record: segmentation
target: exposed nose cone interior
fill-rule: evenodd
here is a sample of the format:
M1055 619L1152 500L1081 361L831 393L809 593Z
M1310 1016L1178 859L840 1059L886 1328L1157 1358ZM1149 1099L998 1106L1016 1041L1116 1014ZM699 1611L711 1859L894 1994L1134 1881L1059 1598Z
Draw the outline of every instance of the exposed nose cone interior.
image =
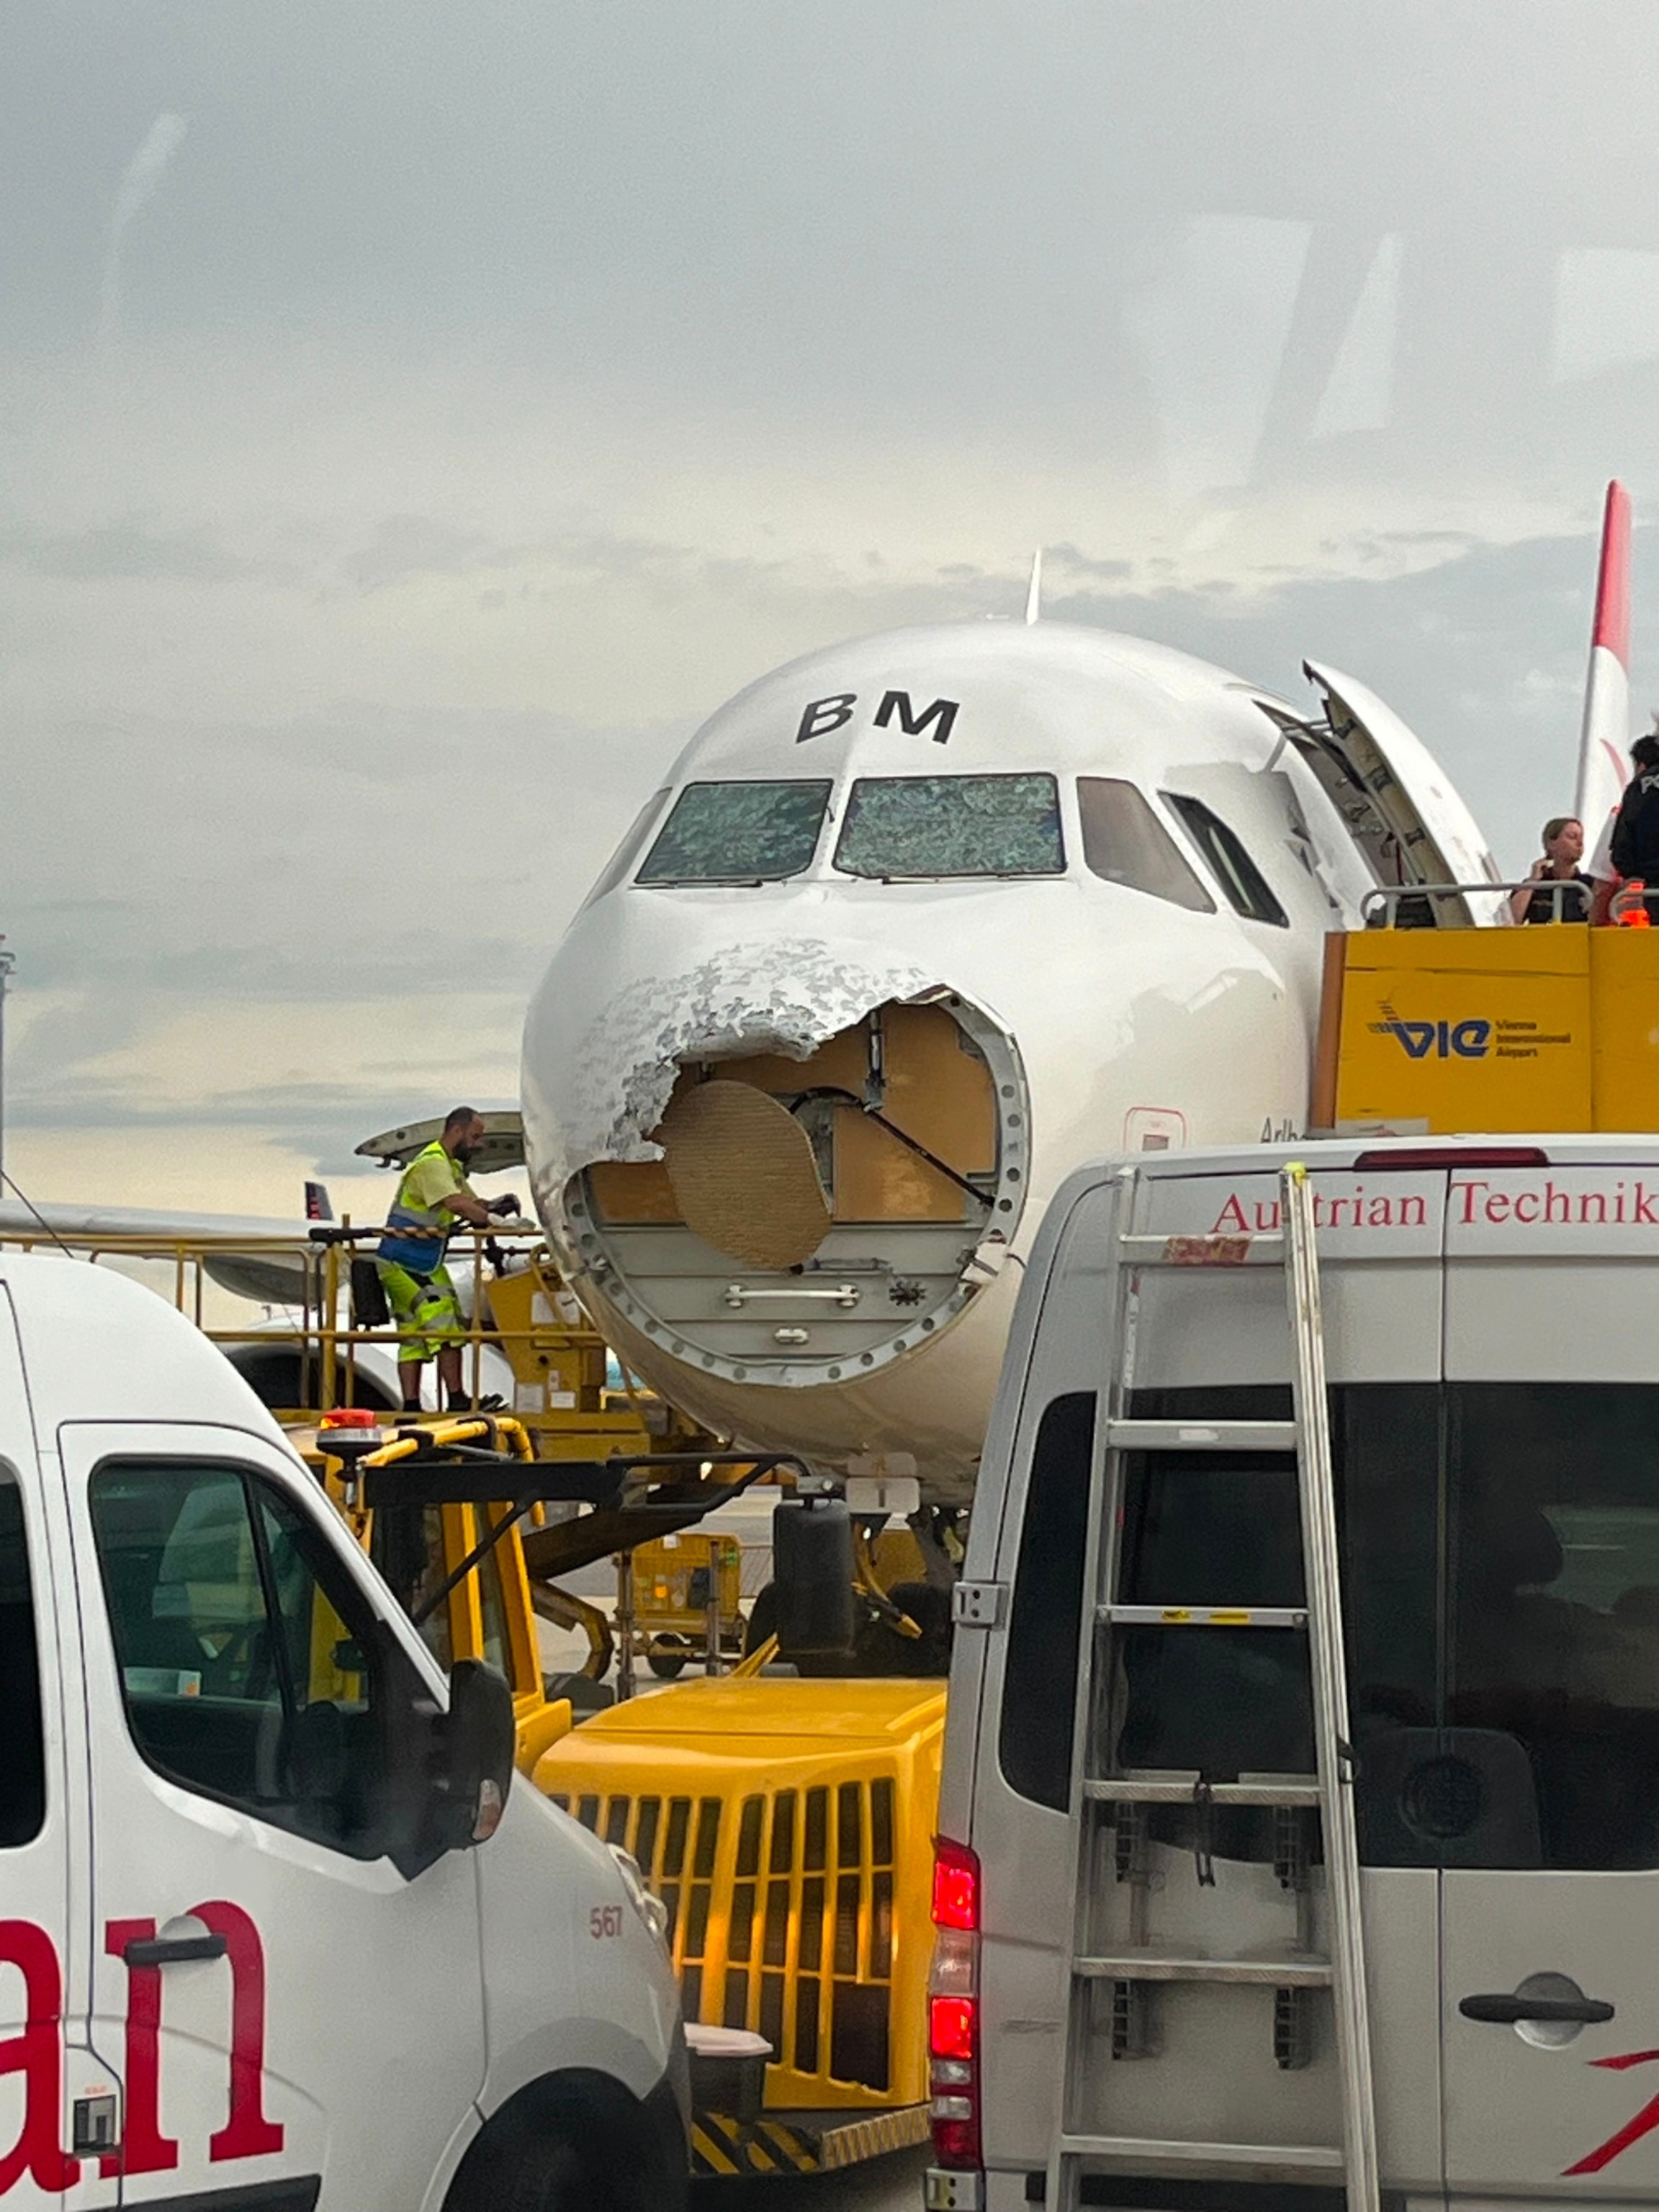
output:
M819 1174L811 1135L783 1102L750 1083L729 1077L679 1085L658 1133L667 1179L685 1226L725 1256L747 1266L781 1269L804 1265L817 1252L833 1221L833 1204Z
M885 1364L945 1327L994 1270L1018 1221L1029 1166L1029 1107L1014 1043L996 1022L944 989L877 1006L799 1058L778 1051L680 1062L670 1102L653 1134L661 1159L596 1162L573 1177L566 1193L567 1224L593 1287L631 1326L679 1360L738 1382L838 1382Z

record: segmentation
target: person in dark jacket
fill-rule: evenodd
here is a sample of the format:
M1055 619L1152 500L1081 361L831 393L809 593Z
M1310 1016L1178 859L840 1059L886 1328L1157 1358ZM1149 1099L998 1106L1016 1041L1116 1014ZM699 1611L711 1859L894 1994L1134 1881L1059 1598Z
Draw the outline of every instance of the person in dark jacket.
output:
M1637 880L1659 893L1659 733L1658 730L1638 739L1632 748L1633 770L1614 821L1609 850L1611 864L1617 875L1627 881Z

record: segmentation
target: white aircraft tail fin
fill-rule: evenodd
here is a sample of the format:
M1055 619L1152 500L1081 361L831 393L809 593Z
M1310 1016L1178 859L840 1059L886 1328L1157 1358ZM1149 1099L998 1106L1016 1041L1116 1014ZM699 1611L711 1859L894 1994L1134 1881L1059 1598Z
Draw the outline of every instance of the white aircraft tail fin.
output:
M1607 486L1590 653L1587 675L1575 802L1575 813L1584 827L1587 848L1596 848L1612 814L1618 809L1628 775L1630 700L1629 661L1632 510L1628 491L1615 479Z
M1040 546L1034 554L1029 580L1024 619L1026 625L1033 625L1039 620L1041 613L1042 551Z

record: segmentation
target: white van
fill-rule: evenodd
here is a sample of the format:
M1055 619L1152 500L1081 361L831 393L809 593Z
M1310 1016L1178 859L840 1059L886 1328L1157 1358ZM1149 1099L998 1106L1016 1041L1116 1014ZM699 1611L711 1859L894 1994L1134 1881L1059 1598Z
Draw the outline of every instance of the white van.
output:
M1171 1237L1230 1264L1142 1269L1128 1389L1113 1418L1214 1424L1291 1419L1291 1344L1282 1267L1268 1265L1285 1159L1306 1161L1318 1228L1377 2132L1385 2207L1659 2203L1659 1139L1573 1138L1262 1147L1086 1169L1058 1193L1030 1262L981 1478L957 1614L940 1816L933 2205L1007 2212L1042 2199L1072 2036L1070 2130L1121 2146L1087 2160L1081 2202L1196 2212L1341 2204L1340 2122L1328 1995L1314 1963L1325 1938L1322 1867L1297 1874L1295 1839L1278 1814L1212 1796L1313 1768L1305 1641L1272 1626L1304 1605L1293 1456L1241 1449L1123 1451L1099 1522L1118 1532L1112 1660L1076 1738L1097 1772L1170 1788L1172 1802L1095 1806L1103 1819L1078 1901L1107 1969L1137 1943L1152 1964L1073 2007L1074 1703L1086 1627L1083 1564L1091 1493L1109 1464L1099 1413L1120 1371L1115 1269ZM1212 1970L1251 1956L1279 1965L1300 1942L1309 1992ZM1134 1626L1204 1608L1267 1608L1259 1626Z
M234 2212L657 2212L682 2200L687 2168L687 2069L674 1980L638 1883L611 1850L528 1789L511 1789L513 1727L506 1686L480 1667L446 1679L278 1429L210 1343L146 1290L66 1258L0 1255L0 2207L186 2207Z

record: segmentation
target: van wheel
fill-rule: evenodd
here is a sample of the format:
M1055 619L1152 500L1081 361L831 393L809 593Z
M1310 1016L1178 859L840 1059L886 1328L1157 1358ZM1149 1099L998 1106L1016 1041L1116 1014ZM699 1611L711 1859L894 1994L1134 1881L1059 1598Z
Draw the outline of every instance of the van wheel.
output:
M467 2199L454 2212L623 2212L629 2200L615 2193L611 2182L570 2141L556 2136L525 2137L517 2141L511 2158L499 2160L487 2184L487 2192Z

